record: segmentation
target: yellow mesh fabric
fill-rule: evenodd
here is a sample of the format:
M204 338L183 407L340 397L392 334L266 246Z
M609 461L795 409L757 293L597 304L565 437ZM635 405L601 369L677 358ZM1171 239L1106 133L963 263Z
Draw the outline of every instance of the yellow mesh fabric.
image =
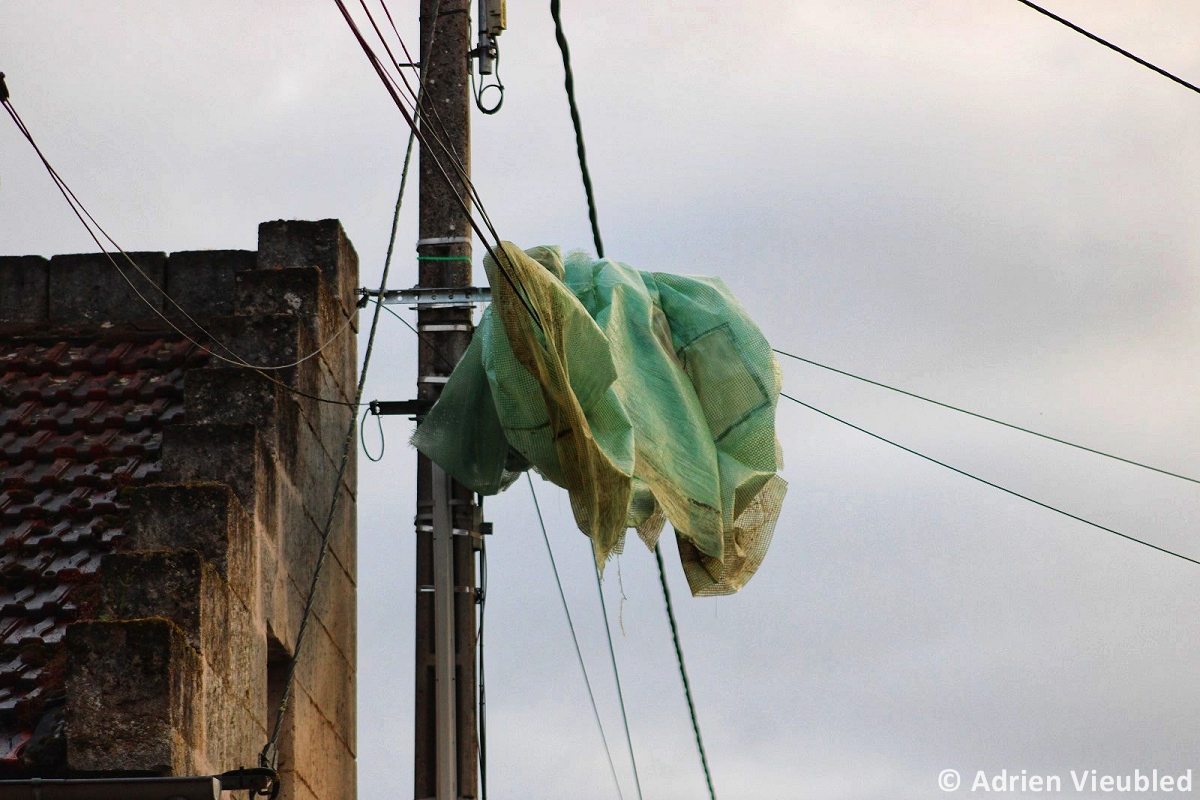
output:
M521 470L531 467L568 491L577 525L590 538L599 567L622 546L625 529L632 527L651 549L668 520L675 530L686 577L694 595L728 594L739 590L761 565L787 488L777 473L781 456L774 429L775 406L780 387L779 370L766 340L720 279L640 272L618 262L573 254L564 261L560 249L545 247L525 251L503 242L496 261L484 259L494 297L467 352L414 437L414 445L462 483L485 495L502 491Z

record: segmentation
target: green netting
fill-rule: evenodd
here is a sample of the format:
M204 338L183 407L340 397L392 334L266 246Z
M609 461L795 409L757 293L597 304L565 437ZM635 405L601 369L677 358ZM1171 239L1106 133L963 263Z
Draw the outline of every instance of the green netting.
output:
M485 265L494 295L471 344L437 402L413 437L415 446L463 484L482 494L496 494L530 466L569 492L576 523L591 538L598 565L621 548L626 529L632 526L652 549L666 520L674 527L687 580L694 595L729 594L741 588L757 569L767 549L787 486L776 472L783 465L773 423L781 379L770 345L720 279L640 272L615 261L573 254L564 261L559 248L541 247L524 252L507 241Z

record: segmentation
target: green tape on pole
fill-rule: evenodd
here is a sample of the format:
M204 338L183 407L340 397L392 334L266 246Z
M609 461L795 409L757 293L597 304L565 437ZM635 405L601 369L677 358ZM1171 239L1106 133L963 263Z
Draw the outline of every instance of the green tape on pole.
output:
M431 256L417 255L417 261L437 261L441 262L462 261L470 262L473 260L468 256Z

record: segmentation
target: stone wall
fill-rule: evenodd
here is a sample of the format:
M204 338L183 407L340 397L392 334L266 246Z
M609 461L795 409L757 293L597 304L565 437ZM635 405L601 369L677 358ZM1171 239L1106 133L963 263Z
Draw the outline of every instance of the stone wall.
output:
M258 252L220 251L130 254L147 276L131 275L147 300L215 355L286 368L261 373L211 357L184 375L185 417L162 427L160 482L127 490L129 536L100 565L95 604L67 628L62 762L39 768L45 774L210 774L255 764L274 717L281 679L293 648L333 494L339 494L331 541L281 737L278 760L287 799L355 797L356 504L353 448L342 482L335 481L347 431L354 418L357 258L338 222L315 222L271 222L260 225ZM0 331L13 338L110 336L115 328L177 335L137 296L104 255L0 258ZM304 358L336 336L317 356ZM175 308L150 282L183 308Z

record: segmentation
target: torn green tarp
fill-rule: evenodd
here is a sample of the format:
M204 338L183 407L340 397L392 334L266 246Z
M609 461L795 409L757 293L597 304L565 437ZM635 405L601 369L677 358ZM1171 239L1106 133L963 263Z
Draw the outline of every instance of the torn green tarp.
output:
M569 492L576 523L591 538L598 566L622 547L625 530L632 526L652 549L666 520L675 528L684 569L693 595L730 594L740 589L758 568L769 544L787 486L776 472L783 465L773 426L780 374L769 344L720 279L638 271L615 261L573 254L564 261L559 248L541 247L524 252L507 241L485 264L493 294L467 352L413 438L414 445L464 485L481 494L496 494L530 466Z

